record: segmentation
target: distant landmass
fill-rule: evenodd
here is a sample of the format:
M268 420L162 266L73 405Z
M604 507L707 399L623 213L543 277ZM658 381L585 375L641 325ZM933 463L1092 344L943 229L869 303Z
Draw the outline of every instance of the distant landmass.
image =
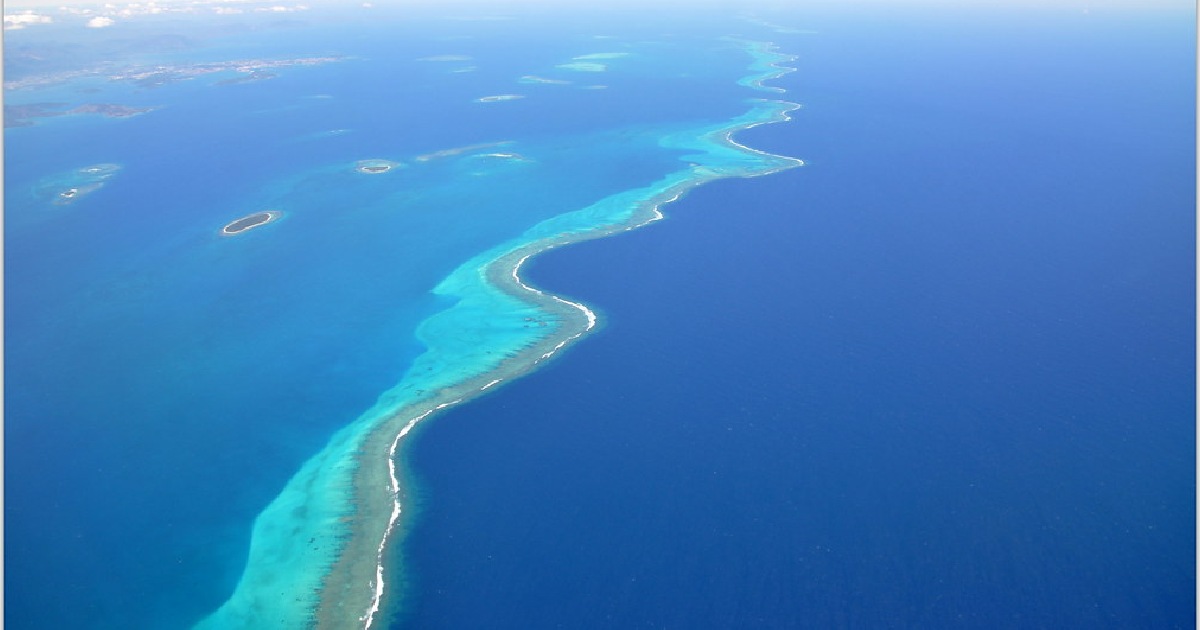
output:
M126 118L154 111L157 107L136 107L118 104L88 103L72 107L65 103L35 103L24 105L4 105L4 127L23 127L30 126L36 123L36 119L41 118L88 114L97 114L110 118Z
M28 76L21 79L4 82L5 91L51 86L86 78L104 78L112 82L129 82L141 87L158 87L210 74L225 72L236 72L249 75L240 79L230 79L218 83L224 84L258 80L277 76L266 70L298 66L312 66L345 60L341 55L284 59L248 59L188 64L160 64L149 68L136 64L115 68L107 64L98 65L85 68L41 75Z

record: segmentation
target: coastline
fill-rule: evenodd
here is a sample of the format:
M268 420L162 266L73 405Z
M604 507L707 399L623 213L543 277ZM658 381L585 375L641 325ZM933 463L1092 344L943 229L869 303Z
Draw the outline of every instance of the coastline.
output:
M423 322L416 335L428 347L394 387L381 395L376 405L334 434L323 450L305 463L271 504L256 518L246 567L233 595L217 610L198 624L198 628L263 627L372 628L398 596L391 584L401 563L395 547L406 531L408 493L403 475L397 472L397 456L414 428L423 420L532 371L596 328L599 319L587 307L524 283L519 274L525 260L550 249L631 230L664 218L661 205L677 200L693 188L718 179L765 175L803 165L802 161L749 148L732 139L737 132L763 124L786 121L799 104L751 98L749 111L734 119L660 138L660 147L688 152L678 158L684 166L645 187L615 193L589 206L542 221L517 238L473 257L440 283L433 293L457 299L454 304ZM755 60L752 71L790 56L770 52L769 45L742 42Z
M226 224L219 232L220 236L225 237L231 237L239 235L254 229L274 222L283 216L282 212L274 210L267 210L253 213L234 220ZM263 220L249 225L230 232L229 228L241 222L260 215L266 215Z

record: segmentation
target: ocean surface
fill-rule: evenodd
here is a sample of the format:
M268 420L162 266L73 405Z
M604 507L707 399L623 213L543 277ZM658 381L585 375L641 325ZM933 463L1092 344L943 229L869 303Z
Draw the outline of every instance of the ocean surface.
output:
M92 114L33 118L5 131L5 625L13 628L299 627L229 612L271 567L251 551L252 529L278 503L327 547L287 563L286 576L318 579L345 535L347 486L294 491L289 481L338 440L391 411L412 371L459 331L481 351L505 352L540 334L537 315L511 329L469 337L470 325L430 340L430 323L456 303L443 287L482 254L531 238L537 227L617 223L631 191L658 190L673 173L706 182L660 208L668 219L619 235L555 249L528 260L521 277L537 287L589 305L601 326L524 377L419 423L396 457L405 488L403 531L386 548L387 606L373 628L1195 627L1195 8L572 9L317 7L239 15L162 14L87 29L79 16L5 32L5 107L85 102L157 109L121 119ZM755 150L805 161L704 152L693 139L729 127L774 121L772 100L799 104L791 119L737 131L734 140ZM232 237L219 234L232 220L264 209L283 213L273 222ZM303 619L320 592L275 597L270 606ZM20 81L112 59L110 67L34 87ZM361 159L395 166L385 174L356 170ZM199 64L234 62L227 71L196 74Z

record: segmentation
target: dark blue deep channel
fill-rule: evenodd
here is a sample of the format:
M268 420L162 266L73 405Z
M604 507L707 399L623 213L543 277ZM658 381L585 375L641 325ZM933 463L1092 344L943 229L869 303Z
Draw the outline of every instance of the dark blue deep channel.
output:
M666 209L670 219L634 233L557 251L533 261L526 275L539 285L596 305L607 326L546 369L426 425L407 459L420 487L420 515L404 546L411 589L399 620L420 628L1182 628L1195 626L1193 33L1189 16L1020 11L942 16L814 16L811 35L780 35L781 49L800 54L799 71L777 82L805 106L792 123L760 127L738 137L750 146L806 159L808 166L768 177L711 183Z

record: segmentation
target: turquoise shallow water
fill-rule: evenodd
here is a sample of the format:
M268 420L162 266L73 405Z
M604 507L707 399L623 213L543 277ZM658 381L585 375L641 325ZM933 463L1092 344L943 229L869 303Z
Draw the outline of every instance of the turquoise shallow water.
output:
M146 16L94 30L69 15L5 35L6 81L112 59L103 73L36 89L6 85L6 105L108 103L158 109L129 119L65 116L5 130L5 627L22 628L305 627L316 609L331 565L348 548L369 566L334 602L381 603L371 620L427 627L636 627L1044 625L1188 627L1194 607L1194 146L1194 11L1078 12L1066 9L827 11L755 16L644 7L635 12L319 7L288 13ZM497 289L487 262L526 244L575 240L655 218L654 205L682 196L662 209L681 220L548 253L521 266L521 278L592 305L601 318L598 333L512 387L538 342L565 334L570 307L548 313ZM389 470L363 475L409 418L389 416L411 400L435 404L466 379L477 392L497 365L510 372L483 398L427 421L401 449L403 528L383 550L350 534L391 517ZM317 65L282 65L266 80L229 84L231 70L156 85L108 79L123 68L323 58ZM228 221L270 208L282 218L231 239L218 234ZM356 172L361 159L395 164L386 174ZM371 563L386 560L382 601ZM805 168L749 147L810 160Z
M15 627L185 627L223 606L209 627L296 627L311 615L325 573L341 548L353 506L347 481L362 434L399 404L488 369L559 326L481 280L479 264L525 242L622 223L647 199L666 200L702 181L794 165L721 144L723 131L779 117L780 105L749 100L761 92L736 83L755 72L753 51L721 25L696 23L685 35L642 26L623 36L625 24L565 17L549 35L539 16L483 22L389 13L383 21L316 10L288 28L250 17L256 31L215 36L213 22L147 17L122 45L64 20L51 29L13 33L7 51L57 51L83 36L123 65L338 56L318 66L279 68L271 80L221 86L233 73L203 75L156 87L86 78L40 90L9 86L7 103L98 99L160 108L128 120L85 116L38 120L36 126L6 130L6 254L8 572L8 622ZM80 170L99 163L120 167L103 185L65 204L51 203L58 188L87 181ZM282 218L230 239L217 232L235 218L270 208ZM355 172L360 159L386 159L398 165L382 175ZM69 606L54 606L63 574L80 594ZM606 64L604 73L564 69L578 57ZM161 33L184 33L185 43L158 48ZM480 97L520 92L525 99L480 104ZM10 81L33 71L12 61ZM521 83L530 74L567 83ZM527 47L508 42L535 33Z

